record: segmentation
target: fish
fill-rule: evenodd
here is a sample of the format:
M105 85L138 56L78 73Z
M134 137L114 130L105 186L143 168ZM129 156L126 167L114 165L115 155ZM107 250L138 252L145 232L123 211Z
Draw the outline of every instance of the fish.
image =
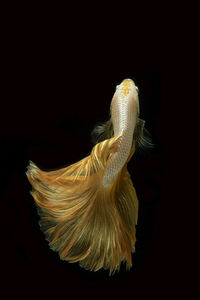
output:
M139 204L137 194L130 175L127 169L127 165L137 148L147 148L152 146L150 139L145 136L144 121L139 118L139 90L134 81L128 78L117 85L111 102L109 120L97 125L92 132L94 144L89 155L69 166L52 171L45 171L41 169L33 162L29 161L26 174L32 188L30 192L35 202L40 219L39 225L51 249L59 254L61 260L73 263L79 263L80 267L90 271L97 271L101 269L108 270L110 276L119 271L122 262L126 263L126 269L130 270L132 266L132 255L135 251L136 235L136 227L138 220L138 212Z

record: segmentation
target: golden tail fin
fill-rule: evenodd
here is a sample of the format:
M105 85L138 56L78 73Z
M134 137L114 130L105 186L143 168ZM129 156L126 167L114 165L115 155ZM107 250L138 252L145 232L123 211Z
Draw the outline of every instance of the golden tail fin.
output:
M28 167L27 176L33 188L31 193L38 208L38 212L41 218L40 223L41 229L49 242L49 246L55 251L58 251L61 259L71 262L79 262L83 268L96 271L101 268L108 269L110 275L119 270L121 261L125 261L128 270L132 265L132 258L131 253L135 248L135 226L137 222L138 204L136 193L125 165L114 183L108 188L102 187L102 180L106 164L111 154L116 151L119 140L119 136L102 141L95 145L90 155L82 160L70 166L54 171L46 172L41 170L31 161Z

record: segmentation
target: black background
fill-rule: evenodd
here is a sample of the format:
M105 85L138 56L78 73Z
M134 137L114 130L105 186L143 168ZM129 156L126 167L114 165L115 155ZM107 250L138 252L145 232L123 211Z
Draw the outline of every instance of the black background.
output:
M3 97L0 122L1 130L1 154L0 158L1 194L2 266L3 286L9 294L28 297L34 293L49 296L80 294L84 296L105 295L115 297L122 293L124 298L128 295L163 298L182 291L182 281L185 277L187 240L187 225L181 221L181 209L187 197L185 191L177 188L182 155L174 145L177 138L183 141L181 133L175 125L177 121L177 114L172 113L177 110L178 106L173 95L176 90L173 79L178 77L179 73L156 70L152 71L144 71L136 66L136 59L133 54L128 53L126 58L113 50L107 53L106 42L100 50L97 46L85 47L85 39L81 40L81 49L70 44L67 50L62 48L62 44L46 42L44 34L37 38L25 31L22 39L13 28L14 35L9 37L10 41L5 58L6 66L4 75L5 85L5 93ZM42 169L49 170L62 167L75 162L89 154L92 148L90 133L97 122L107 120L110 104L116 85L126 78L132 78L139 88L141 118L146 120L146 126L152 135L155 145L154 149L145 153L135 154L128 165L139 199L139 217L137 231L136 252L133 256L133 268L127 273L123 265L119 274L109 278L107 271L89 272L82 269L76 264L69 264L60 260L58 254L50 250L38 225L39 220L33 200L29 192L31 188L25 174L28 161L32 160Z
M136 284L140 290L144 281L148 288L153 288L152 284L159 284L162 276L168 276L170 272L170 263L172 256L170 252L168 221L168 206L166 196L167 190L166 177L168 158L168 150L164 136L165 128L166 74L162 72L140 72L132 70L121 71L116 70L109 72L100 78L93 69L89 72L57 73L47 65L43 66L28 62L26 69L18 74L14 74L16 82L8 92L6 106L8 114L1 119L4 126L1 139L1 181L3 185L1 192L3 199L3 212L4 274L8 281L20 288L20 282L27 285L36 280L39 285L64 286L66 281L69 289L75 283L80 286L98 287L102 285L109 288ZM25 173L29 158L45 170L59 168L77 161L89 154L92 148L90 133L96 123L107 119L111 100L117 84L127 77L134 79L140 90L140 104L141 118L145 119L147 128L151 133L156 148L145 153L135 154L128 166L140 201L139 218L137 229L137 235L136 252L133 256L133 268L128 273L122 264L120 273L110 278L107 272L102 270L96 273L85 271L76 264L69 264L60 260L57 254L50 250L39 228L37 214L33 199L29 193L31 187L26 178ZM16 98L11 100L11 95Z

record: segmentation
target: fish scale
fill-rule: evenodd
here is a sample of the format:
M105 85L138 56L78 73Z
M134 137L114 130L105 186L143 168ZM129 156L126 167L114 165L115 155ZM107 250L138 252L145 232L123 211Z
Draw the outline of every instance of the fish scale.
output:
M135 126L137 112L136 108L138 103L138 97L135 85L133 81L129 79L123 81L121 85L118 86L111 103L111 117L113 125L114 131L114 136L120 135L120 141L119 141L116 153L113 155L107 165L103 179L103 186L107 187L114 181L122 168L126 162L130 153L133 140L133 134Z

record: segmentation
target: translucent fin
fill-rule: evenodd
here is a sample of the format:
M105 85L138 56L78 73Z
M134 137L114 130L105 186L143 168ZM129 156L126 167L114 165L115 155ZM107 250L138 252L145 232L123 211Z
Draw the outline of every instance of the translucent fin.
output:
M110 138L112 137L114 133L113 128L112 122L110 118L108 121L100 123L94 128L91 134L93 143L95 144Z
M134 132L134 138L136 150L141 149L146 149L153 148L154 146L151 136L149 132L145 127L145 121L139 118L138 119L137 124L136 124Z
M154 147L154 145L152 141L151 135L147 129L145 127L145 121L139 118L138 118L134 131L133 138L135 142L135 145L136 151L140 149L149 149ZM93 143L95 144L110 138L114 135L113 126L111 119L108 120L108 121L100 123L94 128L91 134Z

